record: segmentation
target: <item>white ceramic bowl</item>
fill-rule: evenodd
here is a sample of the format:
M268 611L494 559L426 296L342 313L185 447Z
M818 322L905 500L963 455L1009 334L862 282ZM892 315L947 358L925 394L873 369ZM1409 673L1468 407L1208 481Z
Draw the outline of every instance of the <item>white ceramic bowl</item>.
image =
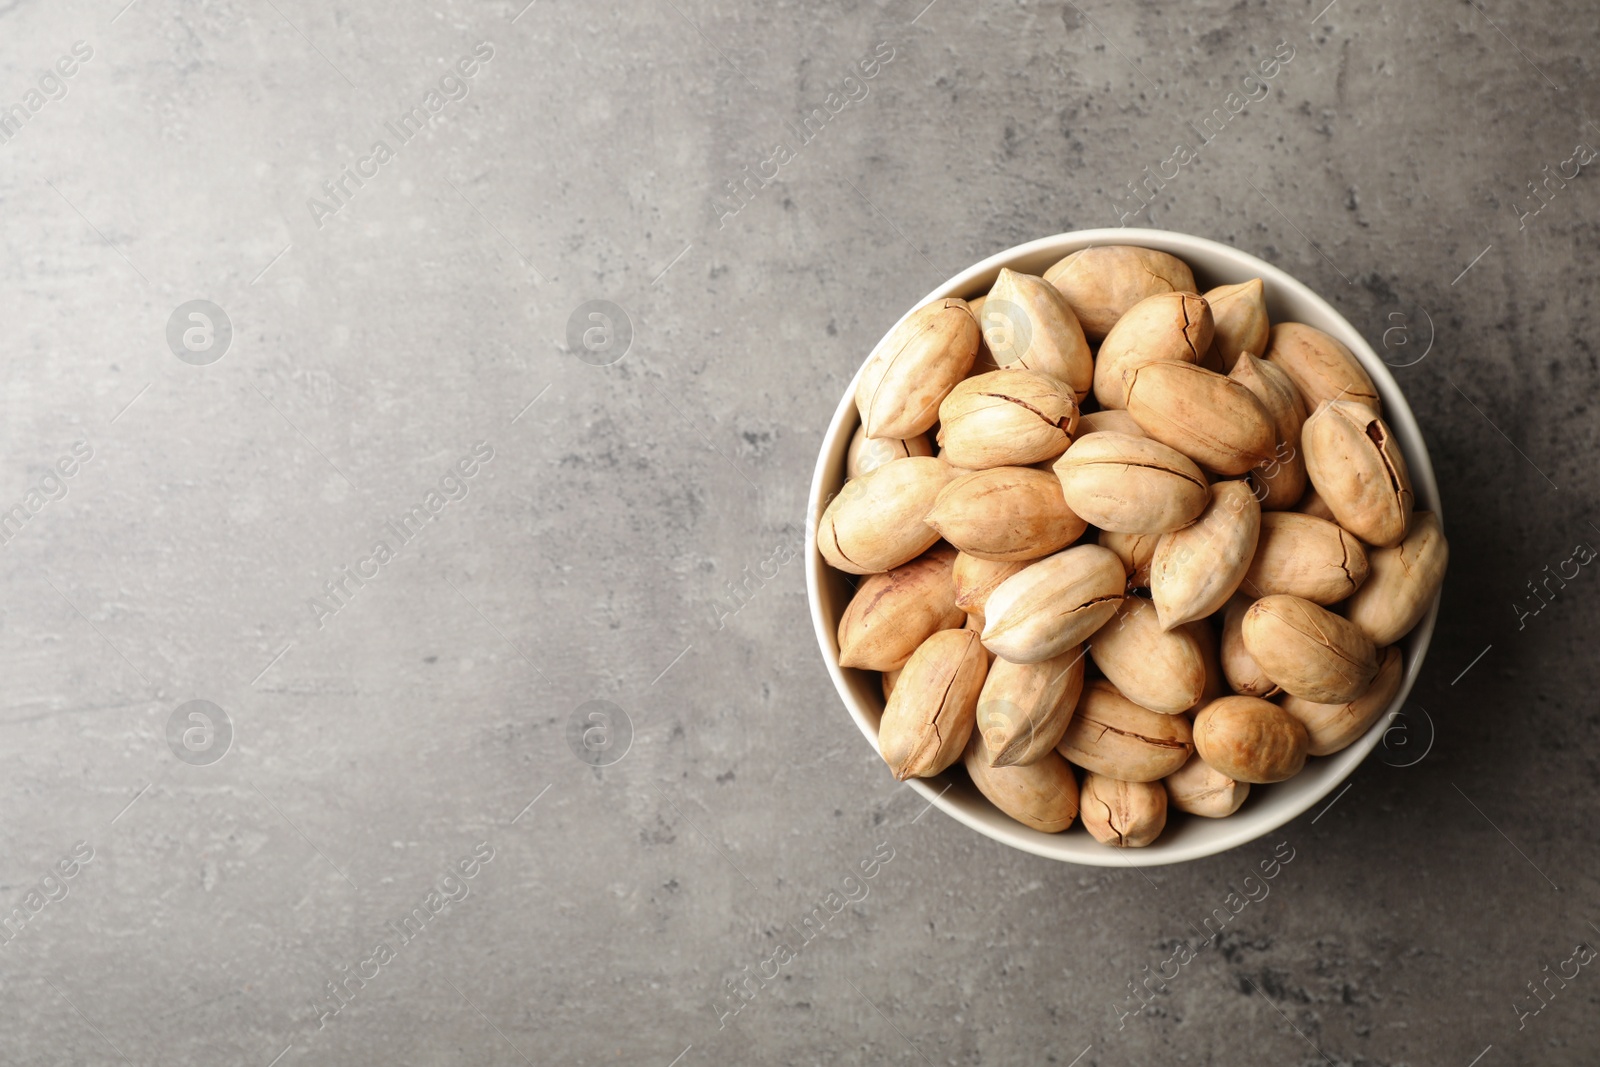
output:
M1095 842L1078 823L1062 834L1048 834L1028 828L998 810L971 785L959 763L943 776L906 783L949 815L996 841L1048 858L1094 866L1157 866L1213 855L1261 837L1307 811L1332 792L1377 745L1414 684L1433 634L1438 601L1403 642L1406 674L1390 708L1363 737L1336 755L1309 759L1303 772L1286 782L1254 787L1245 804L1232 816L1217 821L1171 812L1167 828L1154 844L1141 849L1117 849ZM1065 233L1016 246L976 264L941 284L914 306L948 296L967 298L986 293L1002 267L1037 275L1073 251L1097 245L1126 244L1162 250L1181 258L1191 267L1200 290L1262 277L1271 320L1308 323L1338 338L1354 352L1378 387L1387 423L1398 438L1410 470L1419 510L1441 511L1433 470L1414 415L1386 366L1354 327L1306 286L1270 264L1226 245L1194 236L1150 229L1110 228ZM843 483L847 447L859 424L852 379L824 437L810 492L806 547L807 584L814 627L824 660L847 710L874 749L884 703L877 673L843 668L838 665L837 626L853 589L844 576L828 567L815 546L815 520Z

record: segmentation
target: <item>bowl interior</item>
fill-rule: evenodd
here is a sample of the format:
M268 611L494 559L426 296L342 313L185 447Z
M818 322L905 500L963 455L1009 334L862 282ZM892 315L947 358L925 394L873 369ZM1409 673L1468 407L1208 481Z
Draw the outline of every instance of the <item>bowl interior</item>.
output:
M1364 736L1336 755L1309 759L1303 772L1286 782L1256 787L1240 810L1226 819L1212 820L1172 812L1166 829L1156 843L1141 849L1116 849L1096 843L1078 823L1062 834L1046 834L1023 826L992 806L957 767L939 777L906 783L948 814L995 840L1041 856L1092 866L1150 866L1181 862L1221 852L1270 833L1328 796L1378 744L1416 679L1434 630L1438 601L1401 643L1405 659L1404 681L1390 707ZM1413 480L1418 509L1442 514L1433 470L1415 418L1388 369L1355 328L1312 291L1273 265L1228 246L1198 237L1164 231L1131 228L1078 231L1037 240L999 253L950 278L905 313L943 296L975 297L988 291L1002 266L1038 276L1067 253L1096 245L1131 244L1167 251L1189 263L1200 290L1262 277L1271 321L1299 321L1334 335L1354 352L1379 389L1386 419L1401 446ZM838 666L837 625L854 589L848 578L826 566L815 545L815 520L844 482L845 453L858 424L853 380L838 407L823 442L811 488L807 527L807 579L814 626L824 659L845 706L865 736L876 747L877 725L884 706L878 674Z

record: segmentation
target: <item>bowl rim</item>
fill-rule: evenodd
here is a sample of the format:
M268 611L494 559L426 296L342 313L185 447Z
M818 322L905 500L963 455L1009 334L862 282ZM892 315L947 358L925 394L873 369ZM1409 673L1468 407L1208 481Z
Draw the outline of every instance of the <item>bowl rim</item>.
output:
M976 792L950 798L952 783L936 788L947 775L905 782L932 805L984 836L1037 856L1085 866L1162 866L1216 855L1270 834L1322 801L1350 776L1378 744L1405 703L1426 658L1435 628L1440 598L1437 594L1425 615L1404 639L1409 648L1402 682L1388 708L1359 740L1325 759L1322 786L1269 802L1255 816L1231 827L1234 817L1206 822L1220 829L1203 839L1122 850L1085 839L1035 831L1011 819ZM1411 475L1417 510L1432 510L1444 524L1436 479L1419 424L1387 365L1342 314L1312 289L1273 264L1221 242L1175 231L1140 228L1098 228L1058 233L1006 248L953 275L912 305L874 345L873 354L906 317L933 300L983 291L1000 269L1029 258L1066 255L1096 245L1133 245L1167 252L1189 262L1188 256L1225 261L1239 269L1242 279L1263 278L1271 302L1284 293L1321 311L1329 332L1349 347L1377 386L1384 408L1384 419L1399 439ZM857 700L838 661L836 639L837 620L824 617L821 587L829 571L816 546L816 523L839 476L842 455L859 424L853 393L871 352L854 373L822 440L808 495L805 540L807 596L818 646L840 699L869 743L877 750L877 719ZM976 813L986 807L1006 819L998 825Z

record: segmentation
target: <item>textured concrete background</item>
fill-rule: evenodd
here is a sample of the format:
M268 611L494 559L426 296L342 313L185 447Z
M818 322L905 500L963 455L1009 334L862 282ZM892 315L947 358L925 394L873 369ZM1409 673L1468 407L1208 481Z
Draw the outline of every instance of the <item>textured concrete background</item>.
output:
M554 0L387 6L281 0L0 2L0 105L17 125L0 147L0 320L5 323L0 509L21 505L0 546L0 911L13 916L0 955L0 1062L7 1064L598 1064L1592 1064L1600 974L1577 945L1598 940L1596 569L1567 563L1581 542L1598 544L1593 263L1600 201L1576 145L1600 145L1593 13L1574 3L1148 3L895 0L878 4L640 0L618 11ZM1025 238L1119 221L1222 239L1279 264L1322 292L1395 362L1440 474L1454 557L1439 634L1413 702L1410 737L1367 763L1333 807L1229 855L1154 871L1076 869L1001 850L895 787L837 703L810 634L801 571L805 489L827 415L873 341L915 298L964 265ZM1128 184L1158 167L1232 91L1254 98L1136 216ZM1162 962L1277 849L1277 877L1186 967ZM771 184L728 196L783 141L792 148ZM838 91L840 110L803 146L790 127ZM183 313L174 312L193 299L224 310L232 338ZM438 513L403 543L385 523L432 503ZM387 124L433 103L430 128L404 141ZM1244 82L1283 42L1294 55L1268 83ZM747 571L768 576L746 603L728 596Z

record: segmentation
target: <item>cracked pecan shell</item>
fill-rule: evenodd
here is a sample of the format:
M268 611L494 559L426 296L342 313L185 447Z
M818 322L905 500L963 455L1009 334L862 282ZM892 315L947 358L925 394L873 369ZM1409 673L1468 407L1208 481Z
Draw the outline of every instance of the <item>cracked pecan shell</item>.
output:
M832 567L853 574L882 573L912 560L937 542L940 535L924 522L940 492L956 473L938 458L910 457L893 461L858 478L850 479L828 504L817 523L817 548Z
M1293 381L1304 399L1308 410L1314 410L1325 401L1343 400L1363 404L1376 414L1382 409L1374 382L1348 347L1324 331L1302 323L1284 322L1272 326L1264 359L1284 370Z
M1239 590L1254 599L1274 594L1290 594L1323 606L1339 602L1358 590L1369 574L1369 556L1358 539L1331 521L1292 512L1263 512L1256 550Z
M1340 525L1374 547L1391 547L1404 540L1415 500L1407 464L1387 424L1365 405L1351 401L1334 401L1322 404L1304 423L1302 440L1309 479Z
M1366 693L1380 667L1375 646L1352 622L1308 601L1291 595L1275 594L1256 601L1245 613L1241 626L1244 645L1264 673L1286 692L1316 703L1347 703Z
M1077 545L1034 563L1001 583L990 595L985 607L984 645L999 656L1016 663L1034 663L1050 658L1085 640L1109 620L1125 595L1126 577L1123 564L1114 552L1097 545Z
M1165 360L1198 364L1211 347L1215 335L1211 309L1204 298L1190 292L1169 292L1147 297L1128 310L1107 334L1095 358L1094 371L1094 395L1104 409L1126 408L1126 388L1122 373L1140 361Z
M1192 728L1187 716L1163 714L1146 709L1126 697L1110 682L1102 679L1087 684L1076 711L1056 750L1070 762L1089 771L1129 782L1154 782L1179 769L1194 751Z
M1241 283L1221 286L1205 292L1204 296L1212 311L1214 326L1213 346L1218 364L1225 373L1232 371L1241 353L1259 357L1264 353L1269 339L1270 323L1265 303L1263 279L1255 278Z
M939 408L941 457L955 467L972 470L1003 466L1026 466L1055 458L1067 449L1078 420L1077 402L1071 387L1053 377L1031 371L1004 369L969 377L952 389Z
M1166 252L1130 245L1101 245L1073 252L1050 267L1042 277L1060 291L1072 308L1089 340L1103 339L1120 317L1144 298L1168 291L1197 291L1192 271L1182 260Z
M976 631L961 629L936 632L919 645L897 677L880 723L878 739L880 753L898 780L937 775L961 757L973 730L978 699L986 676L987 661Z
M1229 375L1252 392L1271 418L1277 436L1273 455L1250 471L1249 476L1265 512L1292 509L1304 495L1308 479L1301 444L1301 431L1308 412L1298 390L1284 370L1247 352L1240 352Z
M1194 524L1161 535L1150 563L1150 593L1163 630L1207 616L1221 608L1240 585L1258 545L1261 515L1258 503L1245 481L1221 481L1211 486L1211 501Z
M1391 548L1374 549L1368 553L1370 571L1368 579L1350 599L1343 614L1379 646L1392 644L1411 630L1428 610L1442 584L1448 562L1449 548L1437 515L1432 512L1415 512L1412 517L1410 532L1401 543Z
M1091 773L1085 777L1080 793L1080 816L1085 828L1100 843L1118 847L1142 847L1153 842L1164 829L1167 813L1167 792L1161 783L1135 783Z
M1200 366L1168 360L1156 360L1132 365L1123 376L1127 386L1127 409L1146 435L1174 448L1209 471L1228 476L1243 474L1274 457L1278 432L1266 408L1243 383Z
M937 419L938 407L948 392L967 375L976 357L980 339L977 321L965 301L950 297L932 302L908 316L869 359L857 383L855 399L867 437L905 439L929 430Z
M1101 431L1076 440L1053 466L1067 504L1078 515L1101 530L1137 534L1159 534L1185 525L1199 517L1210 498L1209 484L1203 472L1182 453L1158 441L1115 431Z

